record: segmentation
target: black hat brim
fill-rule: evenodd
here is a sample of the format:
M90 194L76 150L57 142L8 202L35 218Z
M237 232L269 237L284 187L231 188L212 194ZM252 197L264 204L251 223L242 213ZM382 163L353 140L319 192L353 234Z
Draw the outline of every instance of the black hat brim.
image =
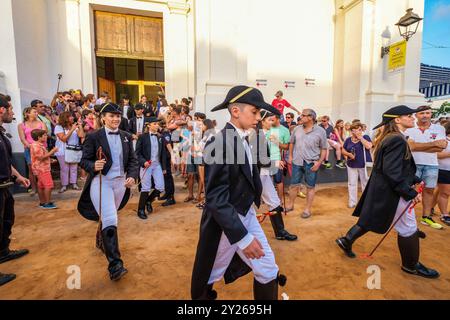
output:
M388 121L384 121L379 124L372 129L373 130L375 130L387 124L390 120Z
M147 125L151 123L159 122L161 120L157 119L159 118L154 117L150 118L145 121L145 125Z
M405 106L405 110L402 110L404 111L400 113L402 114L397 114L398 117L402 116L412 114L419 112L417 109L413 109ZM395 118L391 118L387 120L384 120L379 124L372 129L373 130L377 129L387 124L392 120ZM389 110L388 111L389 113Z
M119 109L119 111L105 111L101 113L103 114L110 113L115 114L122 115L122 113Z
M252 105L257 108L266 110L276 115L281 115L281 114L278 109L277 109L271 105L264 102L257 102L250 104L251 103L246 103ZM228 101L223 103L215 107L210 111L213 112L220 110L227 109L229 105Z

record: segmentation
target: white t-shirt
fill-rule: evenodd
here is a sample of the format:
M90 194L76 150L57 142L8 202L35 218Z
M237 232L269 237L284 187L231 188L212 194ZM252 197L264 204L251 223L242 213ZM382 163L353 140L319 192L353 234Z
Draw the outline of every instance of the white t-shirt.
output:
M431 124L431 126L423 132L417 127L411 128L406 130L404 134L414 141L420 143L424 143L433 142L439 140L446 139L445 128L439 124ZM426 152L412 152L416 164L423 165L430 165L438 166L438 160L436 152L432 153Z
M442 159L438 159L439 165L439 169L443 170L450 171L450 158L444 158ZM445 150L442 151L444 152L450 152L450 141L447 137L448 144Z
M57 135L60 133L66 134L70 131L69 130L65 130L62 126L58 125L57 125L54 130L55 136L57 137L56 142L56 147L58 148L58 152L55 153L55 156L64 156L65 154L65 150L66 144L73 145L75 146L79 145L79 138L77 132L78 132L78 128L73 132L69 138L66 143L60 140Z

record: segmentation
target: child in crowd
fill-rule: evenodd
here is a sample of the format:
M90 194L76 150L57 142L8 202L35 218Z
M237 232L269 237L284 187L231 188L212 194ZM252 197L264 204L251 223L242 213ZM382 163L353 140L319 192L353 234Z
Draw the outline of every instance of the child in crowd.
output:
M85 109L82 111L82 115L84 130L86 134L90 133L96 130L96 117L94 111L90 109Z
M40 202L39 206L44 209L57 209L56 205L50 201L52 189L53 189L54 185L51 173L51 165L52 161L51 157L59 150L55 146L51 151L47 152L46 146L47 138L48 138L46 130L38 129L34 129L31 133L32 137L35 142L31 144L30 149L33 174L37 177L38 183L38 193Z

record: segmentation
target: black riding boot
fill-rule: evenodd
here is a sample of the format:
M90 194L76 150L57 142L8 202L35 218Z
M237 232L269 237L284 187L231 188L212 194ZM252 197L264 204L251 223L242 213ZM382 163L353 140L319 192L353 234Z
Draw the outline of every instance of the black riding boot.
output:
M284 223L282 215L283 211L283 207L279 206L270 212L272 212L276 213L275 214L270 216L270 220L277 240L284 240L293 241L297 239L297 236L289 233L284 227Z
M159 196L158 199L159 200L161 201L166 200L168 199L168 195L166 192L163 196Z
M161 205L164 207L169 206L176 204L176 202L173 195L168 195L165 202Z
M351 258L355 258L356 256L354 252L352 250L352 246L355 241L360 237L366 233L367 231L362 228L356 224L347 232L347 233L345 237L343 237L336 239L336 242L340 248L344 251L347 256Z
M146 202L147 208L148 213L152 213L153 212L152 203L156 198L160 196L161 192L153 188L153 191L149 194Z
M276 279L273 280L266 284L263 284L254 279L253 289L254 293L254 299L257 300L278 300L278 285L283 286L286 284L286 276L282 275L279 274Z
M0 273L0 286L1 286L15 279L16 277L16 275L14 274L6 274Z
M402 265L401 269L405 272L412 274L417 275L428 278L435 278L439 277L439 273L435 270L426 267L419 262L420 251L419 238L419 232L416 231L414 234L408 237L403 237L398 234L398 245L402 260Z
M147 203L148 193L146 192L141 192L140 195L137 214L139 218L143 219L147 219L147 215L145 211L146 201Z
M217 298L217 293L214 289L213 291L213 284L208 284L204 292L201 297L198 298L198 300L216 300Z
M125 275L128 271L124 268L123 263L119 249L118 236L117 231L117 227L111 226L102 230L102 235L105 252L106 257L109 263L108 269L110 274L110 279L116 281Z

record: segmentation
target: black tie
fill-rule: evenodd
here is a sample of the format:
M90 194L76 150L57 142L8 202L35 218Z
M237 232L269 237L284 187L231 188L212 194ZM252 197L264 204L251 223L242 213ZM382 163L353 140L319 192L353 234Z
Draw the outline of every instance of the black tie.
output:
M119 131L115 131L117 132L110 132L107 134L112 135L119 135Z

